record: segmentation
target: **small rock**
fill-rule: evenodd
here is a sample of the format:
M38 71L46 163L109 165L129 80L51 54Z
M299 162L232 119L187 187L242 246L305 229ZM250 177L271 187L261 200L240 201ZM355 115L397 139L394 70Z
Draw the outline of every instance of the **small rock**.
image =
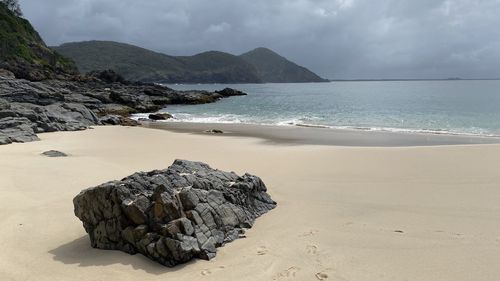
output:
M167 113L154 113L156 114L151 114L147 117L152 120L165 120L173 118L173 116L171 114Z
M247 95L247 94L241 91L230 88L225 88L225 89L218 91L215 92L225 97L234 96L242 96Z
M224 132L224 131L217 129L213 129L212 130L208 130L204 131L207 133L218 134L223 134Z
M54 150L49 150L51 151L46 151L41 154L48 157L67 157L68 155L62 152Z

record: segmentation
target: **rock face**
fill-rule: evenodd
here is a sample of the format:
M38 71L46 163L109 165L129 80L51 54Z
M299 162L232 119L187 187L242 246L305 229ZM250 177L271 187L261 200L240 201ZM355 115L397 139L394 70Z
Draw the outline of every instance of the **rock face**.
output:
M0 144L7 144L13 142L25 142L38 140L37 133L59 131L67 131L82 130L94 125L117 125L134 126L139 124L126 116L130 114L140 112L155 112L170 104L193 104L210 103L226 97L245 94L236 90L226 89L220 92L194 91L176 91L166 87L154 84L136 83L125 81L118 75L109 70L101 73L93 73L94 76L79 76L72 80L49 80L34 82L22 79L16 79L12 73L4 70L0 70Z
M166 266L173 266L195 258L208 259L215 257L217 248L238 238L245 228L251 227L256 218L274 208L276 204L266 192L266 186L259 177L247 174L240 177L233 172L225 172L213 169L204 163L181 160L177 160L168 169L137 173L118 181L113 181L83 191L73 199L75 215L81 220L86 231L89 235L92 247L111 250L119 250L132 254L140 253Z

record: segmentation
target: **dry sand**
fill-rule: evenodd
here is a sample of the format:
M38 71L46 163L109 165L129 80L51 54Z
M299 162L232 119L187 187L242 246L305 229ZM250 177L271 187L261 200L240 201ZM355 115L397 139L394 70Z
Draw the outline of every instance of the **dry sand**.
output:
M488 145L381 148L292 145L272 145L252 138L220 137L185 134L141 128L102 127L80 132L43 134L40 142L0 146L0 280L371 280L500 280L500 145ZM258 220L246 237L219 249L217 257L211 261L197 261L171 269L149 261L140 255L132 256L120 252L92 249L80 221L73 214L72 198L82 189L125 176L137 171L165 168L176 158L204 161L219 169L253 173L262 177L279 206ZM47 158L39 154L52 148L71 154L66 158Z

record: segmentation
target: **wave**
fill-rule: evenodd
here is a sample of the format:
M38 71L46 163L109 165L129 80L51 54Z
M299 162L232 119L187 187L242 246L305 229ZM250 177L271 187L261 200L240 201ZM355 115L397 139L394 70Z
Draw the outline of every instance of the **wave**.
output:
M156 122L176 122L199 123L215 123L232 124L236 124L243 123L243 121L239 119L237 115L226 114L215 116L199 116L183 113L176 113L172 114L173 118L165 120L159 120ZM137 113L139 114L134 114L130 117L135 120L143 120L148 119L149 114L141 113Z
M388 127L372 126L332 125L321 124L319 121L322 119L315 117L303 117L294 119L280 120L269 120L265 121L239 115L228 114L224 114L212 116L199 115L195 115L187 113L172 113L173 118L166 120L156 121L158 122L212 123L229 124L240 124L263 125L288 126L302 127L322 129L329 129L346 130L372 132L384 132L397 133L420 134L445 135L462 136L493 137L500 137L500 135L485 131L479 128L472 128L466 129L458 128L453 130L443 129L411 128L402 128ZM131 119L140 120L148 119L148 114L141 113L132 115Z

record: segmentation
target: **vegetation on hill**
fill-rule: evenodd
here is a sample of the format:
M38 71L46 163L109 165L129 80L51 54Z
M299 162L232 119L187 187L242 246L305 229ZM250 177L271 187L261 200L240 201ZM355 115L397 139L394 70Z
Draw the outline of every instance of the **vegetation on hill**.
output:
M30 80L41 80L54 77L58 75L74 74L77 70L73 62L47 47L41 38L28 21L18 16L22 12L10 9L3 0L0 4L0 67L11 71L19 78L24 78Z
M276 53L266 48L258 48L239 56L244 60L255 67L261 80L265 82L283 83L284 82L325 82L326 80L320 77L306 68L298 65L290 61Z
M129 80L148 82L181 83L227 83L244 82L253 83L260 82L253 67L235 56L220 52L208 52L193 56L173 57L128 44L106 41L85 41L87 42L68 43L53 48L59 52L73 59L82 73L87 71L111 69L119 73Z
M14 73L16 77L35 81L56 78L64 78L78 73L76 66L83 72L99 71L111 69L124 76L127 80L149 82L180 83L251 83L274 82L319 82L326 81L307 69L291 62L270 50L263 48L259 48L239 56L217 51L211 51L191 56L170 56L128 44L106 41L90 41L64 44L58 47L49 48L29 22L21 17L22 13L17 0L0 0L0 67L9 70Z
M252 51L241 56L237 56L223 52L213 51L206 52L192 56L170 56L128 44L106 41L88 41L84 42L68 43L53 48L64 55L74 60L82 73L87 71L111 69L123 75L126 79L149 82L180 83L251 83L274 82L320 82L325 81L310 71L291 62L269 50L264 53ZM271 65L263 62L267 60ZM258 50L268 50L262 48Z

